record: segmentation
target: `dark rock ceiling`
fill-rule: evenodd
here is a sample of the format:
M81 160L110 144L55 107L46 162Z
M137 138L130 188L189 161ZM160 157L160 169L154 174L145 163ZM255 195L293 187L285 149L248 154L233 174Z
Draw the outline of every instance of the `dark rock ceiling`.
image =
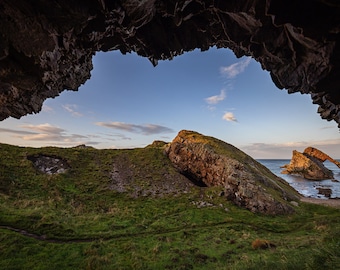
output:
M142 56L148 57L155 66L160 59L170 59L185 52L198 48L206 50L213 46L232 49L237 57L245 55L252 57L261 63L263 69L270 71L272 79L278 88L286 88L289 93L298 92L311 94L312 102L319 105L318 113L325 119L335 121L340 125L340 34L340 0L334 0L181 0L117 0L0 0L0 121L10 116L18 118L29 113L39 112L45 99L57 96L65 89L75 90L89 78L92 67L92 58L96 51L120 50L123 54L133 51Z

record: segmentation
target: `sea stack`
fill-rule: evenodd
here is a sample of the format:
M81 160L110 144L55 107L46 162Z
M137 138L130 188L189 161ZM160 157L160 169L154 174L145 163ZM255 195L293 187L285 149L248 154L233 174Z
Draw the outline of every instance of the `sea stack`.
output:
M323 162L327 160L331 162L340 167L340 163L321 151L315 148L311 147L307 147L302 154L296 150L293 151L293 155L291 160L289 164L283 166L284 170L281 172L284 174L292 174L299 175L306 179L313 180L333 179L334 177L332 171L328 169L324 166Z

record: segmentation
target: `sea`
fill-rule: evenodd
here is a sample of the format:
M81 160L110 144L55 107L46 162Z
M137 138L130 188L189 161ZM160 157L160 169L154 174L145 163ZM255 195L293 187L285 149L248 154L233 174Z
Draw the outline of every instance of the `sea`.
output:
M281 167L290 163L290 159L258 159L256 160L269 169L276 175L282 178L301 194L306 197L316 198L323 199L340 199L340 169L334 164L328 161L325 161L324 164L327 168L333 171L334 177L336 179L314 180L309 180L297 175L291 175L283 174L280 172L284 169Z

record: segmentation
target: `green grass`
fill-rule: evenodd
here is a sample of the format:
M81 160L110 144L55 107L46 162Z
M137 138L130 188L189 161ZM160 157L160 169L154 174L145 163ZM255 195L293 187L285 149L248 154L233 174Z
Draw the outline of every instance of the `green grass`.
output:
M136 185L151 187L163 182L165 174L173 181L181 176L170 165L161 148L149 147L143 149L123 150L114 150L42 148L38 149L0 145L0 269L272 269L340 269L340 210L302 203L296 209L296 213L288 216L272 216L255 214L231 204L219 196L220 188L192 188L186 193L173 193L168 195L131 197L129 192L120 193L111 189L110 173L114 162L118 161L128 165L130 169L131 190ZM66 173L57 175L47 175L37 172L26 156L35 154L56 155L66 159L71 167ZM265 239L275 244L276 248L263 250L253 249L251 244L256 239ZM201 201L208 202L211 206L199 208L194 204Z

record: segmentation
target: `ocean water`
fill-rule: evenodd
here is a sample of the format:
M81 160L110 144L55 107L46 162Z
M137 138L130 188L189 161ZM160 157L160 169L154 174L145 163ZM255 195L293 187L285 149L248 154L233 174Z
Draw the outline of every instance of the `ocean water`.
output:
M288 159L258 159L257 161L264 165L269 169L276 175L284 179L295 189L301 194L307 197L318 198L323 199L336 198L340 198L340 169L334 164L328 161L325 161L324 164L327 168L333 171L334 177L336 181L330 179L322 180L307 180L302 177L294 175L281 174L282 169L281 167L286 164L289 164L290 160Z

